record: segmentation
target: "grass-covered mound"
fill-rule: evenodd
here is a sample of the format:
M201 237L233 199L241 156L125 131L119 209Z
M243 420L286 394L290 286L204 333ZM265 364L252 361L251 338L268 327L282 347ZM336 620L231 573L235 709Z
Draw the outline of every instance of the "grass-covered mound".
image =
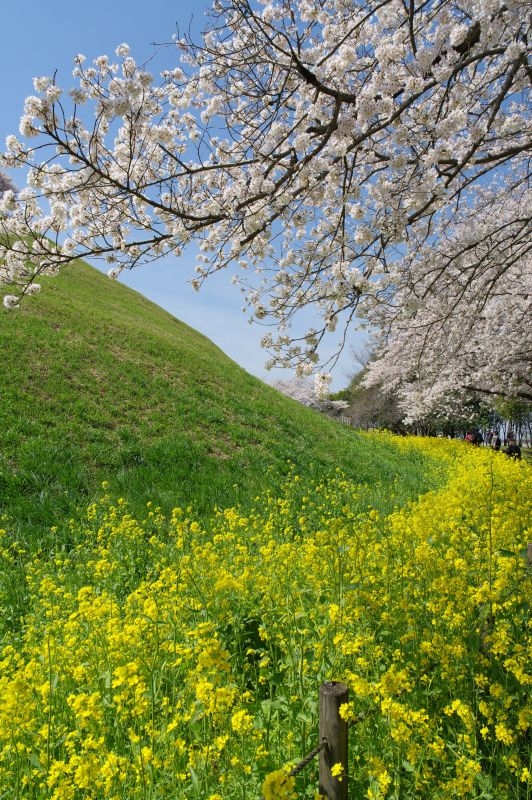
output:
M531 468L498 454L450 441L388 441L387 447L418 448L448 464L449 483L388 516L368 509L372 491L338 473L311 484L292 471L281 492L263 494L252 512L235 508L216 513L208 523L179 508L166 518L152 505L135 521L124 501L113 501L107 491L71 529L73 550L33 556L27 565L32 600L22 636L6 637L0 664L0 784L4 797L37 800L178 800L251 800L263 793L267 800L316 797L316 761L294 781L281 771L317 743L317 689L322 680L343 679L350 687L351 703L342 710L346 717L368 712L350 736L349 797L448 800L455 797L518 800L528 797L531 711L526 632L530 580L524 550L530 535L532 497ZM5 533L2 559L16 559Z
M138 294L80 262L56 278L45 280L42 295L27 298L19 311L0 310L0 350L2 357L0 376L0 513L9 515L9 525L25 545L40 539L57 520L73 515L79 505L86 506L104 479L109 481L111 494L127 498L134 513L140 513L149 499L167 511L177 505L193 505L197 513L208 515L213 507L249 502L262 488L279 486L291 460L301 475L319 478L339 467L358 481L389 486L400 475L401 498L415 496L428 482L423 458L399 453L386 443L373 443L286 398L240 368L207 339Z

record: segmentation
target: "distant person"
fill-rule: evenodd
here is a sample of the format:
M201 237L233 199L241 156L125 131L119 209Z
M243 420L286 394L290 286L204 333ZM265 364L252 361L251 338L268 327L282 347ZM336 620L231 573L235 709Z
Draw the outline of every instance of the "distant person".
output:
M473 444L479 446L483 444L483 437L480 431L476 431L474 435Z
M473 436L471 432L467 432L465 437L465 441L471 443L473 443Z
M521 460L521 449L519 445L515 440L514 436L508 436L508 446L505 451L506 455L513 458L517 460Z
M491 448L496 451L500 451L501 447L501 439L498 432L493 432L491 439Z

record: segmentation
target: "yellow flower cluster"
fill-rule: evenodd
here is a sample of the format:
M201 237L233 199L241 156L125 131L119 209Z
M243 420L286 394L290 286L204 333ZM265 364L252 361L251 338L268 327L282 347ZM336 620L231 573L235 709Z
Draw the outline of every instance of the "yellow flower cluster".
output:
M527 609L531 586L526 557L532 506L531 469L499 454L438 440L399 439L396 446L416 448L446 476L446 484L388 515L370 506L376 487L363 487L340 473L313 485L291 474L280 497L266 492L246 514L235 508L216 512L210 525L199 525L189 509L175 509L168 520L151 505L142 521L132 519L123 500L114 504L105 494L71 530L78 544L63 554L34 556L26 565L31 604L22 629L3 641L0 659L0 785L6 797L57 800L131 800L191 797L232 800L263 796L269 800L294 798L317 789L316 761L296 780L281 765L296 761L317 742L317 689L323 680L344 680L352 693L341 714L349 720L362 712L347 774L335 767L354 795L376 798L525 797L530 776L531 675Z
M289 770L285 768L271 772L265 779L262 789L264 800L293 800L297 797L294 791L295 778L289 776Z

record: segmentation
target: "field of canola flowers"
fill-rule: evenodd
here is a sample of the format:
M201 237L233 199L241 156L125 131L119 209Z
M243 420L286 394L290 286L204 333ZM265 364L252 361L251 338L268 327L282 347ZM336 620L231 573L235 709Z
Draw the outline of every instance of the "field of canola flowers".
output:
M493 798L530 797L531 674L526 602L531 590L525 547L531 538L532 469L496 453L442 440L397 439L397 447L416 447L447 467L446 485L386 517L368 507L366 489L339 473L319 484L306 484L292 472L280 497L265 493L245 517L238 509L216 510L211 526L199 526L191 509L175 509L169 520L152 507L141 522L129 516L126 502L105 496L89 508L83 523L71 523L72 549L63 553L34 555L26 566L31 603L21 632L5 634L0 660L0 797L12 800L160 800L164 799L243 800L317 797L316 762L295 780L284 771L317 742L317 688L322 680L339 679L349 684L351 700L342 710L347 719L363 711L372 712L351 733L348 783L351 798ZM2 531L4 565L20 556Z

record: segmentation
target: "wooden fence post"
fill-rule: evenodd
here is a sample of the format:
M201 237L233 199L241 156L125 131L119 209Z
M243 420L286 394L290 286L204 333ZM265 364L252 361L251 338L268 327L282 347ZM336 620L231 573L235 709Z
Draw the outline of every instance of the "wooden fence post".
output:
M339 682L333 681L323 683L319 690L319 734L320 742L326 739L328 745L320 751L319 766L319 792L330 800L348 800L348 725L339 715L339 709L341 705L348 702L348 689L346 685ZM336 764L340 764L343 769L340 779L331 775L331 768Z

